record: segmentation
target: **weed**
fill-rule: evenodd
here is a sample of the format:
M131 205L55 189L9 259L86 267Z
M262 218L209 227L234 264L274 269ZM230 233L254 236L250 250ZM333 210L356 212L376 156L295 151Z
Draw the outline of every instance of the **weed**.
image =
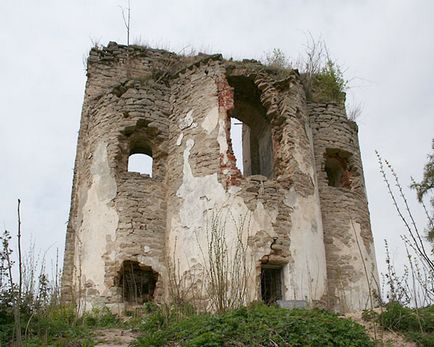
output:
M388 246L386 241L386 253L387 273L385 274L388 291L389 300L406 305L410 304L417 307L429 305L434 302L434 265L433 261L425 247L425 243L416 223L412 212L409 207L407 200L397 175L390 163L384 159L376 152L381 172L394 206L406 229L407 234L400 237L404 242L408 263L404 268L404 272L402 276L398 275L391 261L389 254ZM390 174L396 188L393 190L388 174Z
M106 308L93 310L80 317L76 306L61 306L59 296L60 272L58 266L58 257L54 266L55 272L51 279L46 272L45 261L45 256L35 255L35 245L31 243L28 254L21 255L20 237L21 237L20 203L18 199L18 250L16 263L12 259L13 252L10 246L11 236L6 230L0 237L0 346L12 344L19 346L23 345L30 346L53 345L59 346L70 345L91 346L93 342L90 336L91 329L95 327L102 328L123 326L123 323ZM13 277L15 267L18 275Z
M361 116L362 112L362 104L358 103L359 104L350 105L350 106L347 112L347 116L349 120L355 121Z
M362 311L362 319L365 321L370 322L374 322L378 320L378 318L379 314L372 309L367 309Z
M238 219L237 221L230 211L221 210L213 211L206 225L207 247L205 251L201 249L204 260L207 265L205 273L207 294L210 300L212 311L224 312L225 310L239 307L246 303L247 299L249 278L252 271L248 257L246 235L248 236L250 227L250 215L246 214ZM236 231L236 238L230 242L227 233L227 224L232 223Z
M385 310L378 316L377 320L384 328L400 332L421 346L434 346L434 305L423 308L408 308L395 301L392 301L385 305Z
M291 68L291 64L290 62L282 50L278 48L274 48L272 52L271 53L267 53L265 59L265 65L272 69L280 69L282 70Z
M345 91L347 87L348 82L344 79L343 74L339 66L332 60L327 56L326 60L325 65L318 74L313 77L312 86L312 100L316 102L335 102L342 105L345 101Z
M315 40L311 35L307 42L306 47L305 57L295 64L294 67L300 70L302 82L304 87L307 98L310 101L322 103L331 103L344 104L346 96L345 92L348 88L348 81L344 78L343 73L336 61L331 58L324 42L320 40ZM268 68L276 71L277 78L283 78L288 76L293 67L290 61L285 55L281 49L275 48L272 52L267 54L264 63ZM354 121L360 110L355 110L351 115Z
M385 242L387 273L384 275L388 289L387 295L390 302L385 305L385 310L379 315L377 320L384 328L401 332L420 346L434 346L434 290L434 264L425 247L425 243L413 216L397 175L390 163L384 159L376 152L381 172L394 206L407 231L407 235L401 235L406 253L406 264L402 275L398 274L391 260L387 240ZM413 187L419 193L417 184L413 182ZM433 225L428 212L429 225ZM392 188L392 181L396 188ZM393 179L388 179L390 174Z
M243 307L220 314L213 315L209 314L194 314L182 320L151 329L147 325L143 335L138 341L137 346L158 346L169 345L190 346L303 346L374 346L362 327L351 320L343 319L332 313L320 310L288 310L276 307L271 307L260 304L254 304L247 307Z

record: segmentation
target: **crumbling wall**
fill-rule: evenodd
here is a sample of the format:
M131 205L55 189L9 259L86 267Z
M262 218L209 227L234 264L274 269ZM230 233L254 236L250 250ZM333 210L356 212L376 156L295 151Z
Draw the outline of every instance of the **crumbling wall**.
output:
M324 294L326 283L325 258L318 193L314 186L315 176L313 154L309 139L305 130L307 120L301 88L296 76L287 81L287 89L281 90L274 85L275 81L260 70L259 63L246 69L241 66L228 66L219 60L213 61L192 66L177 78L173 84L172 97L174 107L172 113L171 134L169 144L168 174L169 193L174 199L168 199L168 254L180 275L197 282L195 287L203 288L209 265L210 221L216 211L222 215L227 243L235 246L241 220L247 220L241 238L245 241L249 272L249 293L246 301L260 299L259 288L261 265L273 265L282 267L284 289L284 299L317 300ZM237 169L230 136L230 117L234 107L234 90L228 82L228 75L249 77L261 92L261 100L271 127L274 160L272 168L277 175L269 178L261 175L245 176Z
M65 301L74 301L85 309L89 309L96 304L122 303L121 292L116 282L120 275L122 263L127 260L134 260L160 273L164 271L165 210L165 142L168 132L167 116L169 108L167 87L154 78L153 73L161 62L172 56L168 53L156 50L141 50L139 56L131 49L119 50L117 44L111 44L104 50L92 49L88 62L88 77L77 149L70 217L68 225L62 290ZM154 150L154 174L152 178L127 171L128 157L136 136L145 139ZM156 296L162 295L162 280L157 285Z
M258 300L267 291L260 288L263 271L274 279L280 273L277 292L282 300L301 300L311 303L331 298L336 307L344 301L349 309L362 306L357 300L368 291L362 279L363 266L356 258L361 252L369 269L375 265L356 131L340 109L318 104L307 105L300 77L296 71L288 71L284 78L255 61L232 62L224 60L221 55L182 57L165 51L110 43L105 49L92 49L88 61L88 74L76 158L70 216L67 231L62 289L64 300L77 302L86 310L95 305L109 305L114 310L122 309L139 293L124 289L136 272L144 283L141 289L145 296L137 299L137 303L147 300L192 300L199 307L210 307L210 271L215 261L216 243L225 248L225 261L242 265L244 273L233 276L238 271L231 264L232 278L228 293L243 281L242 303ZM249 168L242 173L237 167L230 133L231 117L238 117L250 127L255 145L249 144ZM144 153L153 157L152 176L127 171L128 157L134 153ZM327 178L325 166L330 170L342 167L333 180ZM340 187L327 186L331 182L339 181ZM346 211L352 211L353 217L349 218Z
M311 128L312 128L322 214L327 263L328 293L326 300L332 308L341 311L350 311L364 309L371 306L372 291L378 292L378 276L365 187L357 133L358 129L356 123L348 119L342 106L331 104L321 104L313 103L309 105ZM341 173L338 180L333 179L328 171L327 164L330 158L341 165Z

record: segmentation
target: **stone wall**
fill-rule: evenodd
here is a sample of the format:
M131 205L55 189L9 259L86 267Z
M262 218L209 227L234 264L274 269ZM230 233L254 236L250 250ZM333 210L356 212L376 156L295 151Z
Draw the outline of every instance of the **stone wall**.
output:
M85 311L96 305L110 305L113 310L122 310L125 304L121 283L125 264L149 270L156 275L155 291L151 296L155 301L188 300L203 308L217 309L213 300L212 275L217 261L215 244L224 249L223 268L228 279L227 294L244 303L261 299L261 270L269 267L281 269L282 300L303 300L313 304L331 303L337 308L351 310L360 308L368 291L361 275L365 264L376 274L374 255L356 131L353 124L345 118L344 111L331 105L308 104L297 71L290 71L283 77L255 61L234 62L225 60L219 55L178 56L165 51L110 43L107 48L91 50L88 62L88 75L76 156L70 218L67 230L64 271L62 286L64 300L79 303ZM230 136L231 116L240 119L257 138L257 147L249 144L250 166L244 176L237 167ZM332 149L329 166L342 163L336 153L350 153L347 167L344 188L328 187L324 169L326 148ZM152 177L127 171L129 155L137 152L153 155ZM365 258L365 263L358 261L360 253Z
M163 274L166 212L165 174L167 151L169 101L169 87L157 81L152 76L164 60L173 56L167 52L147 49L145 57L143 50L121 49L114 43L103 50L92 49L88 61L88 75L77 150L70 217L68 225L62 290L65 300L78 302L87 310L97 302L107 304L118 303L120 295L117 283L122 262L128 260L135 260ZM154 158L153 177L149 177L127 171L129 153L142 139L152 150ZM156 295L162 296L163 290L157 287Z
M357 124L347 118L343 107L332 104L318 104L312 103L309 105L311 126L313 135L323 224L327 263L327 272L329 292L327 300L331 306L340 311L347 311L355 308L362 309L369 306L373 290L378 293L379 285L368 207L357 133L358 129ZM329 157L336 158L343 164L342 171L338 182L330 182L326 169L326 162Z

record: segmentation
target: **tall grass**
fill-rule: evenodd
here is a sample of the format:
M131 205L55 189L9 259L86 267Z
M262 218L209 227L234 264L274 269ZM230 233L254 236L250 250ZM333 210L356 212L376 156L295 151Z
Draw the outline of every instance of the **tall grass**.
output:
M12 343L16 346L29 345L47 345L49 340L58 339L65 341L71 341L78 338L82 339L89 334L90 316L95 321L94 325L108 320L108 312L95 312L79 317L75 308L71 306L61 306L60 301L60 281L61 273L58 252L50 274L47 268L45 253L38 252L35 242L31 242L27 250L22 251L22 238L27 236L21 232L20 200L18 200L18 225L16 250L12 246L12 234L8 231L4 231L0 238L1 245L0 252L0 345L8 345Z

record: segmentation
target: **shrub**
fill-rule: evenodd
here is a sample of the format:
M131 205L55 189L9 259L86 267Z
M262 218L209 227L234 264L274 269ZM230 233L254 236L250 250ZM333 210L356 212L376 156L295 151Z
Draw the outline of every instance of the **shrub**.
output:
M345 102L345 91L347 88L347 81L343 78L343 74L338 65L329 58L327 58L325 65L320 72L313 77L312 86L312 99L317 102L334 102L342 104Z
M115 315L106 307L102 308L95 308L91 311L84 314L82 318L84 325L88 327L94 327L105 328L116 327L122 324L118 316Z
M362 327L351 320L343 319L332 313L320 310L288 310L276 307L269 307L262 304L256 304L249 307L244 307L221 314L194 314L184 319L151 329L151 325L145 325L144 335L138 341L137 346L158 346L175 345L192 347L199 346L289 346L374 346Z
M378 321L384 328L400 332L415 342L420 346L434 346L434 305L418 309L406 307L397 302L391 301L385 307L385 311L380 314L378 318Z
M14 320L13 315L9 313L6 311L0 310L0 345L2 346L7 345L7 344L11 339L13 335L14 327Z
M272 52L266 54L265 61L265 65L273 69L290 69L291 64L285 54L282 50L278 48L274 48Z
M302 81L308 100L323 103L331 103L344 104L346 96L345 92L348 88L348 82L344 77L341 69L336 62L330 57L325 43L319 40L315 40L311 36L307 42L305 56L293 66L300 71ZM284 78L288 77L292 70L292 65L281 49L273 49L273 52L267 54L265 58L264 63L268 68L275 72L277 78ZM353 121L360 113L360 109L355 108L351 115Z

